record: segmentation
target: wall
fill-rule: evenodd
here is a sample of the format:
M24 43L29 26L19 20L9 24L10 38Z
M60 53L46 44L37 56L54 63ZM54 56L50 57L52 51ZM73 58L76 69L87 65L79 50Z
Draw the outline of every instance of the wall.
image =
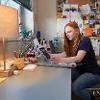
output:
M48 39L51 39L56 36L56 0L37 0L37 8L35 9L37 9L35 13L36 16L34 17L37 19L33 19L37 21L35 26L35 30L37 31L41 31L42 36Z
M56 28L57 24L56 19L56 0L33 0L33 9L35 17L34 21L35 19L35 31L41 31L43 37L46 37L47 39L51 39L56 36ZM90 0L85 0L87 1L83 0L85 1L77 0L69 0L69 3L75 3L75 2L80 4L80 5L88 3Z
M27 31L32 30L34 33L34 19L33 21L34 16L33 12L29 11L30 10L25 9L25 16L24 14L25 18L24 16L25 20L25 26L27 30ZM33 23L32 24L32 22L33 22Z
M25 27L27 31L28 31L32 30L34 33L34 24L33 15L34 17L33 13L34 12L32 12L27 9L22 7L22 9L21 13L22 19L21 19L23 24L24 24Z

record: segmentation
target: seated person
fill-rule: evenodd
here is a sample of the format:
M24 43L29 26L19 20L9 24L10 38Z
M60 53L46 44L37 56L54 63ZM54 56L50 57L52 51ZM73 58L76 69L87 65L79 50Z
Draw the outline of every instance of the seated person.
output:
M82 36L80 33L80 31L77 23L75 22L70 22L66 24L64 28L64 52L59 54L51 54L51 60L56 63L70 63L74 62L78 64L78 66L73 68L72 71L72 92L82 100L91 100L91 97L86 88L92 87L92 86L96 84L99 78L100 72L100 67L98 67L95 55L90 39L87 37Z

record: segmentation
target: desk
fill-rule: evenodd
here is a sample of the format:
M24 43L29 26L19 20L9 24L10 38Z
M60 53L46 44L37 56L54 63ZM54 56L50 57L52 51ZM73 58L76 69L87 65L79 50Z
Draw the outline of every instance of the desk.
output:
M33 71L23 71L17 76L12 76L7 79L7 80L0 84L0 100L71 100L71 69L65 68L61 68L47 67L39 66Z

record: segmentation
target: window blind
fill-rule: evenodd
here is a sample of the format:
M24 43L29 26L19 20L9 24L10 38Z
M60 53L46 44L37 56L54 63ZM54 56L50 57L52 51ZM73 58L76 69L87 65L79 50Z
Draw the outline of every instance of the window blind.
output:
M31 0L12 0L18 3L28 9L32 11L32 4Z

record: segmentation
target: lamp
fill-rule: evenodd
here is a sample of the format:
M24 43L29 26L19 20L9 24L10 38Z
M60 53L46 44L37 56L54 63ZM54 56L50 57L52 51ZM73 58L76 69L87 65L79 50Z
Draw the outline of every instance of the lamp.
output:
M3 64L4 62L3 66L3 70L0 70L0 76L7 76L11 75L11 70L9 69L8 71L6 68L6 48L5 41L7 40L16 39L18 36L18 13L16 9L14 8L3 5L0 5L0 39L2 39L3 51Z

